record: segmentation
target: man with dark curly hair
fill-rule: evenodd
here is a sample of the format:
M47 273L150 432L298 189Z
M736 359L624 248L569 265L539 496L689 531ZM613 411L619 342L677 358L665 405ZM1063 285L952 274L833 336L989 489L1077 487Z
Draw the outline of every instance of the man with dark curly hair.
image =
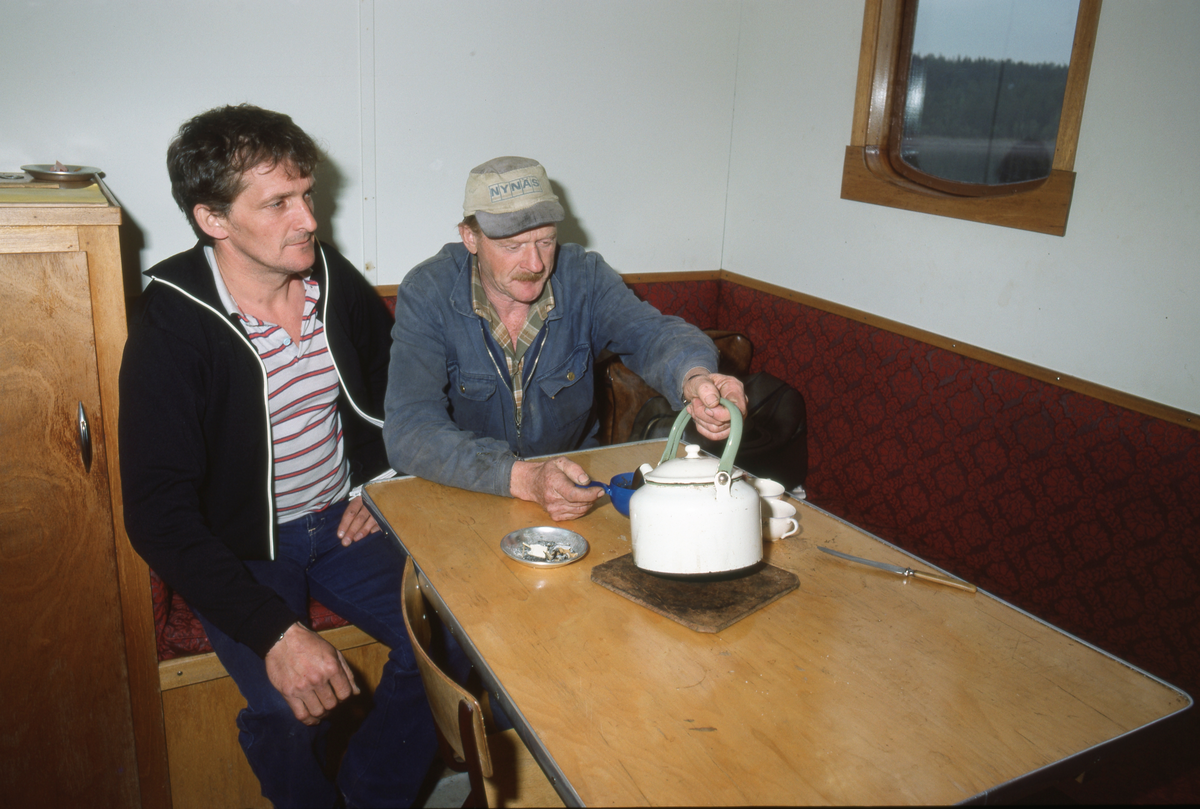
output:
M399 591L405 552L381 531L356 494L361 483L389 471L381 430L389 358L391 318L373 288L341 254L316 240L312 174L321 157L316 144L286 115L243 104L210 110L184 123L167 151L173 196L199 238L196 246L149 269L147 287L133 311L120 377L121 470L127 531L138 553L197 613L219 658L248 702L237 721L240 742L267 798L276 806L391 806L411 804L437 750L434 726L402 617ZM372 710L350 743L334 785L322 771L328 712L359 690L342 654L305 625L310 595L391 648Z

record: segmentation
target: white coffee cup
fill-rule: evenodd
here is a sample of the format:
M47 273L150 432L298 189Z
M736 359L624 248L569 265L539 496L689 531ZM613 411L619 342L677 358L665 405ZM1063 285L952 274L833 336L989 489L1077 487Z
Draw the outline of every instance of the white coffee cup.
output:
M764 535L772 541L777 541L781 539L793 536L799 532L799 525L796 516L796 508L789 503L779 500L767 500L763 502L767 507L769 515L764 521Z
M782 498L785 488L781 483L769 479L759 478L753 481L753 485L763 499L767 500Z

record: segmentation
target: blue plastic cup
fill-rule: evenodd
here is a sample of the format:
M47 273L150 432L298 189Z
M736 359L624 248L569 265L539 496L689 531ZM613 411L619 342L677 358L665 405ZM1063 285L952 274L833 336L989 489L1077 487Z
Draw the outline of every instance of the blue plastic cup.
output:
M629 503L634 491L632 484L634 472L618 474L611 479L608 491L611 501L618 512L625 516L629 516Z

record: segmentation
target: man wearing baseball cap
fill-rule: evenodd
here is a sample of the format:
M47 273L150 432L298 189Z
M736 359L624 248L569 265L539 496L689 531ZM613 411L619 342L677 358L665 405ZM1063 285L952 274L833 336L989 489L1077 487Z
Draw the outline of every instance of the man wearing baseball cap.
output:
M564 457L541 461L524 460L594 446L597 424L593 414L595 357L607 348L679 409L686 405L699 432L716 440L729 433L729 414L718 400L725 397L745 412L745 395L740 381L717 373L717 349L700 330L639 300L602 257L575 244L557 244L557 225L566 215L539 162L524 157L498 157L471 170L467 182L459 243L451 243L412 270L399 286L385 412L384 438L393 468L447 485L538 502L555 521L582 517L603 490L579 487L590 480L582 468Z

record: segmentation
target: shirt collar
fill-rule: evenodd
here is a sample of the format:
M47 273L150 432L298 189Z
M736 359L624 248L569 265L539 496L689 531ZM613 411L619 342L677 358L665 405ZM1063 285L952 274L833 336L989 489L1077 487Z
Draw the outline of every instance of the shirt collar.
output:
M205 245L203 249L213 275L219 297L228 314L233 315L241 315L241 311L232 297L218 268L214 248L210 245Z

